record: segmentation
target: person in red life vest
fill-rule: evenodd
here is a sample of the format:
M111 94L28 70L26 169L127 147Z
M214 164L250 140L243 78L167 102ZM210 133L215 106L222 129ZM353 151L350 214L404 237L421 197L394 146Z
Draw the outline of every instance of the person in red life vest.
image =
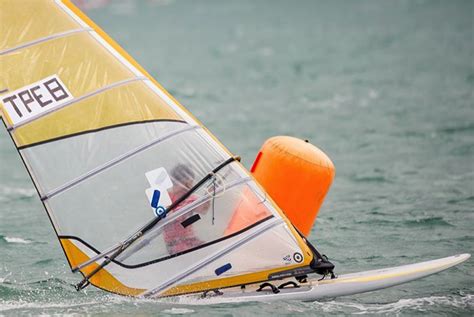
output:
M171 255L185 251L205 243L199 239L194 231L192 226L183 227L182 222L191 216L196 213L203 215L207 213L210 203L207 202L194 208L192 212L188 212L181 216L171 223L165 226L163 235L169 254ZM173 186L168 192L172 202L174 202L188 192L194 184L194 180L195 176L193 171L185 164L179 164L171 170L171 177L173 181ZM183 207L192 203L201 197L192 193L191 195L172 210L171 209L170 214L181 211Z

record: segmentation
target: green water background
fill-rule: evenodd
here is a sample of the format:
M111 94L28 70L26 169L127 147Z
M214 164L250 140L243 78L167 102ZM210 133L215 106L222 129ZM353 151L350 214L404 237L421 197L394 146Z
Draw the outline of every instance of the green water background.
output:
M241 155L246 166L250 166L261 144L270 136L289 135L308 139L327 153L336 165L337 175L309 239L334 262L338 273L359 271L408 263L474 251L474 1L262 1L117 0L103 7L87 10L88 14L116 40L235 153ZM474 311L474 261L422 280L378 292L309 303L292 302L239 304L198 307L120 297L90 288L78 294L72 286L80 277L71 273L48 220L25 170L5 130L0 128L0 315L165 314L249 316L339 314L472 315Z

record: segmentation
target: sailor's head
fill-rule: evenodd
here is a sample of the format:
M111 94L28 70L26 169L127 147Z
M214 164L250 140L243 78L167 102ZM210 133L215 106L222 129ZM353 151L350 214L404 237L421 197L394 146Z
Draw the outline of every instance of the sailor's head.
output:
M185 189L190 189L193 185L195 176L193 171L192 171L190 167L184 164L179 164L173 168L171 172L171 176L173 180L174 185L176 185Z

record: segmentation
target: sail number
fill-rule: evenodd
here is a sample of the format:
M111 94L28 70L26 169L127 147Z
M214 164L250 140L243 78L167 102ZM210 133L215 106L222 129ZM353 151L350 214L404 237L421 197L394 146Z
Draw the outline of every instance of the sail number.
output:
M17 124L41 113L57 107L72 99L73 97L64 84L57 75L53 75L9 93L2 96L0 98L13 124Z

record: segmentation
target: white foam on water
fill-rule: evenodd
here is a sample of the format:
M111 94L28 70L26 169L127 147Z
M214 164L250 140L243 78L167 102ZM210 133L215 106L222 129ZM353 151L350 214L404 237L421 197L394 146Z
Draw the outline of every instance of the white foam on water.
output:
M86 315L100 313L106 313L111 311L112 307L117 307L124 304L132 305L134 310L139 307L142 311L146 311L150 306L158 311L160 315L164 314L173 315L182 315L195 313L194 310L187 308L165 307L162 306L161 300L126 297L115 295L106 294L104 297L100 295L91 299L71 298L73 299L59 299L52 302L48 299L36 301L28 301L23 299L2 301L0 297L0 317L4 314L10 315L13 314L27 312L32 315L39 316L71 316ZM158 303L158 307L154 306Z
M149 2L154 5L157 6L166 6L171 4L175 1L173 0L150 0Z
M376 90L372 89L370 89L368 95L370 99L377 99L379 95L379 94Z
M6 242L11 243L25 244L29 244L33 242L33 241L20 238L16 237L11 237L5 236L4 239Z
M51 309L58 308L62 309L66 308L69 309L87 306L99 305L103 303L102 301L97 301L77 303L53 303L47 302L49 303L37 302L29 302L22 300L16 301L10 301L0 302L0 312L4 312L16 310L21 309Z
M380 304L367 304L335 301L321 302L316 302L312 304L313 308L316 308L321 311L326 312L339 312L350 310L352 314L360 315L363 314L397 314L403 311L410 310L414 310L422 312L428 310L428 307L435 306L440 306L458 308L474 308L474 294L467 294L463 296L434 296L418 298L402 299L392 303Z
M13 273L9 272L6 276L2 277L0 277L0 284L5 282L6 278L8 277Z
M187 314L194 313L194 310L190 309L182 308L176 308L172 307L174 308L163 310L162 313L163 313L175 315L182 315Z
M24 198L31 198L35 196L36 194L36 190L31 188L21 188L4 186L0 186L0 202L8 201L13 199Z
M30 198L35 196L37 191L33 188L10 187L8 186L0 186L0 195L5 196L17 195L20 196Z

